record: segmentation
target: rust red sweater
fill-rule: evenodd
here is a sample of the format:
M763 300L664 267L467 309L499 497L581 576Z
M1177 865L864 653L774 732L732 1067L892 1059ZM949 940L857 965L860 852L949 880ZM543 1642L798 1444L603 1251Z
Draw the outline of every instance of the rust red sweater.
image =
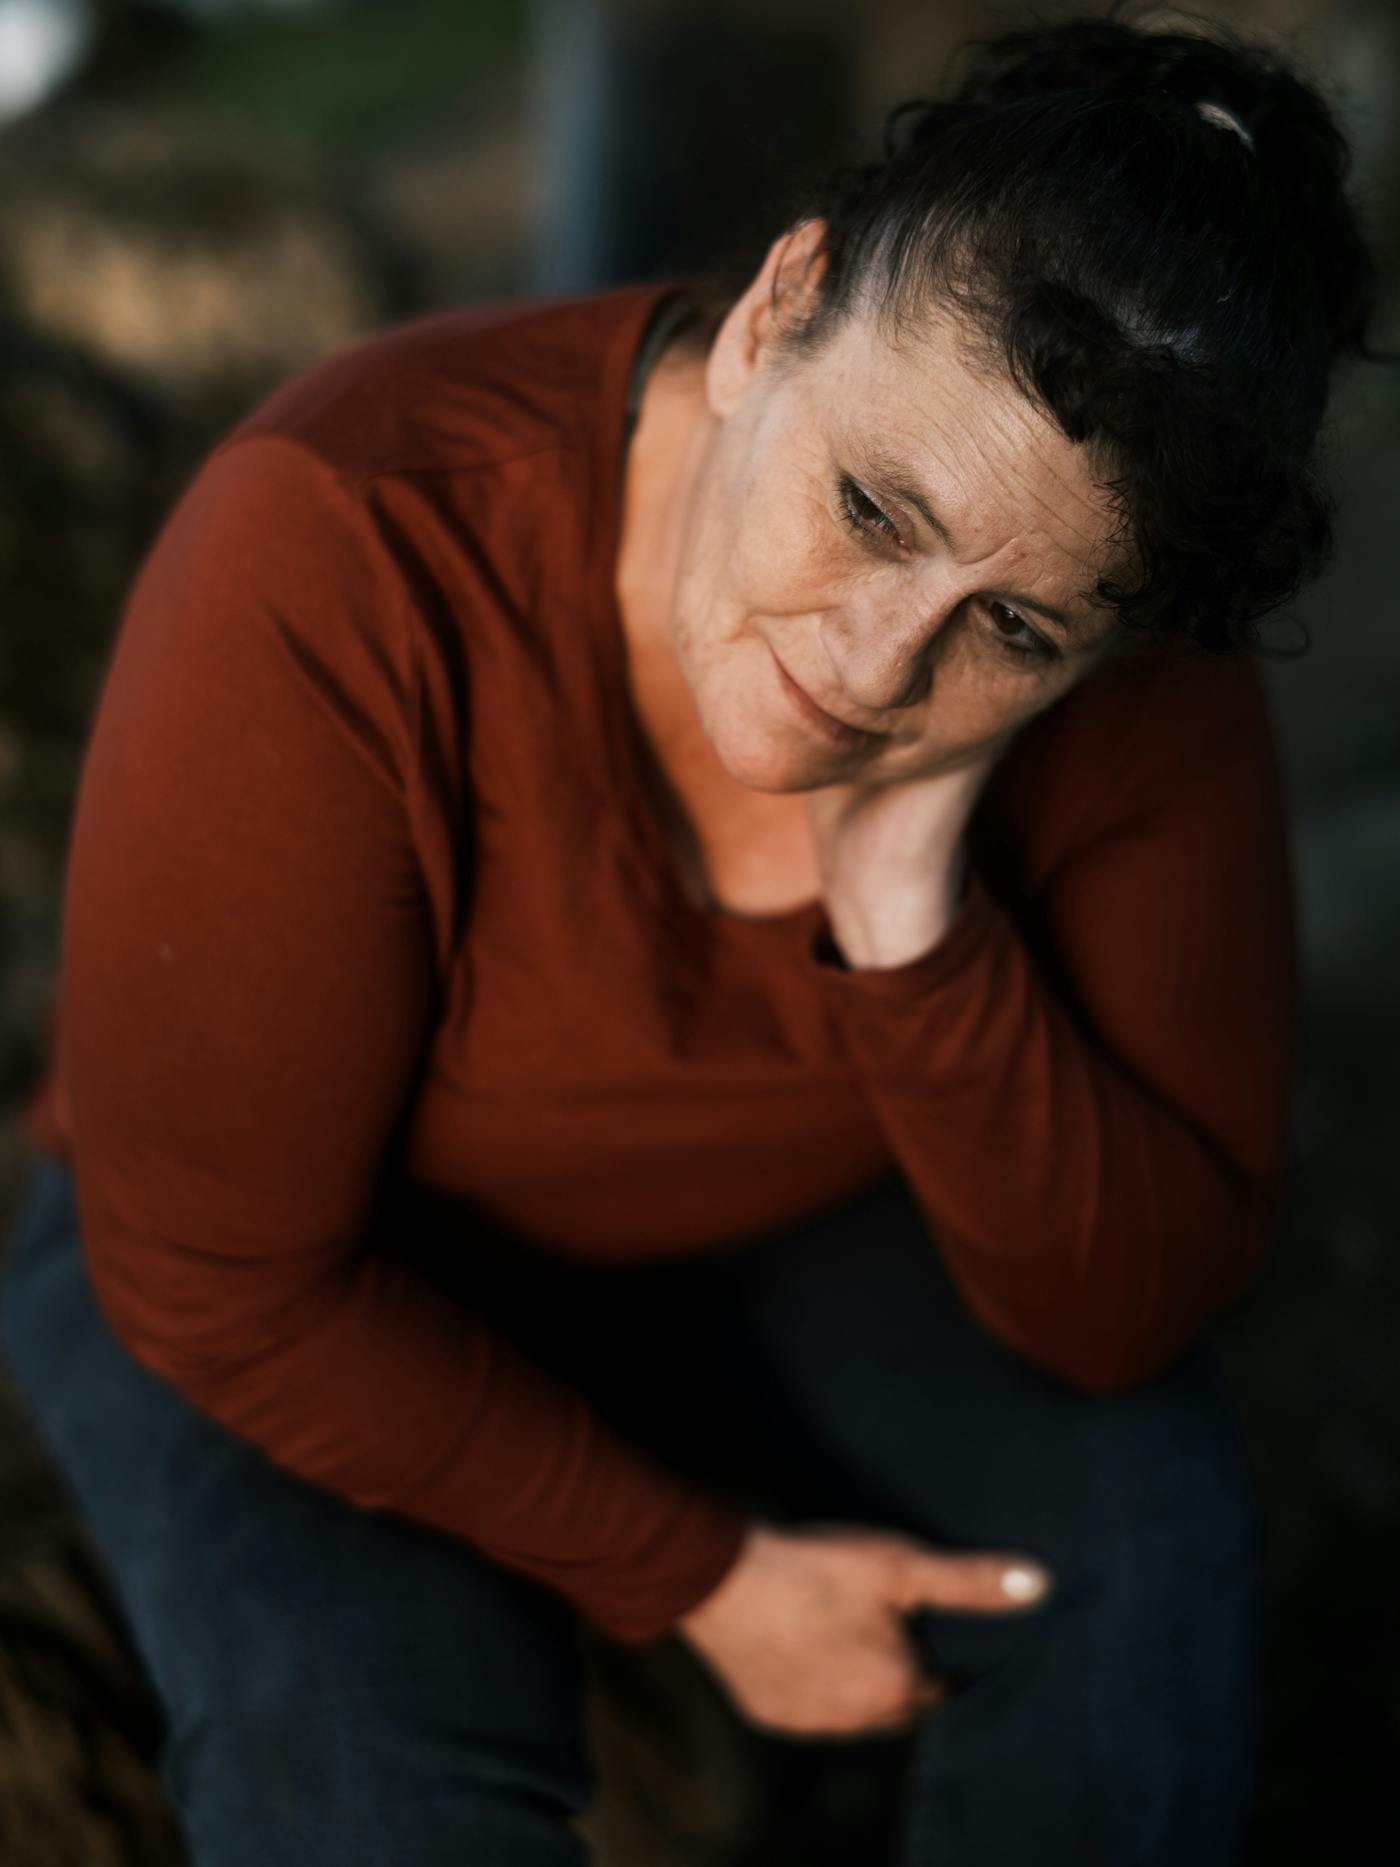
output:
M215 448L167 518L129 593L95 716L73 821L49 1071L25 1113L33 1145L73 1159L85 1248L103 1311L137 1358L281 1465L356 1502L440 1527L555 1590L620 1640L653 1638L714 1586L737 1554L742 1518L616 1435L570 1385L388 1248L405 1217L380 1196L388 1170L446 1200L463 1254L486 1225L561 1254L613 1262L703 1251L816 1210L898 1165L927 1213L930 1240L988 1332L1078 1389L1105 1394L1158 1373L1248 1284L1265 1251L1285 1159L1295 1000L1293 893L1277 752L1255 663L1160 653L1114 661L1028 723L997 767L971 823L967 893L944 939L910 964L862 973L823 963L821 903L760 920L702 912L683 896L643 790L613 583L628 372L664 282L564 300L452 310L372 334L283 384Z

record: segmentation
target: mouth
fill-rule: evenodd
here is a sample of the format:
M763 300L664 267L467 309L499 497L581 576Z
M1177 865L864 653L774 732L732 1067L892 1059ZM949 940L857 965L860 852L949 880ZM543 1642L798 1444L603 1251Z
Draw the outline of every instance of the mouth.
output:
M888 735L853 726L824 709L794 681L775 654L773 658L778 672L780 684L798 716L832 743L851 746L876 744Z

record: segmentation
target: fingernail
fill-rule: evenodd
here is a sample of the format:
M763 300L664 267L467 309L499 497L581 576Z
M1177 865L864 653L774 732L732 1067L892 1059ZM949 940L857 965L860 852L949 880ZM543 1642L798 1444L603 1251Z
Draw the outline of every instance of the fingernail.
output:
M1024 1601L1034 1599L1044 1594L1049 1585L1049 1577L1043 1569L1031 1564L1023 1564L1005 1569L1001 1577L1001 1585L1005 1593L1013 1599Z

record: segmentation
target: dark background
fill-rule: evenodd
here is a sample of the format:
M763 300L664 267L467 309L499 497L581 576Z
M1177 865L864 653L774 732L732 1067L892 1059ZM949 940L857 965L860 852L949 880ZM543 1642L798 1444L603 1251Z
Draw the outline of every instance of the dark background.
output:
M27 1167L15 1113L37 1067L57 950L66 835L86 730L125 586L171 499L218 433L279 379L357 333L416 312L465 301L584 291L706 262L748 240L760 258L806 165L872 150L885 109L935 88L952 45L1029 19L1021 5L652 0L0 0L0 929L0 1228L13 1210ZM1394 1589L1400 1509L1400 1088L1392 1045L1400 1034L1400 372L1354 364L1339 385L1325 444L1341 505L1337 562L1294 608L1313 638L1303 659L1265 664L1290 786L1307 982L1290 1185L1272 1257L1250 1297L1218 1326L1255 1460L1264 1525L1263 1750L1254 1860L1276 1864L1400 1859L1392 1782L1400 1732L1400 1640ZM161 1866L181 1858L150 1777L153 1716L87 1546L19 1406L0 1386L0 1860L51 1867ZM742 1851L743 1759L674 1655L648 1677L614 1681L593 1711L612 1786L596 1830L600 1864L875 1860L892 1765L830 1758L778 1835ZM1356 189L1387 283L1378 342L1400 349L1400 8L1391 0L1219 0L1196 11L1279 43L1322 81L1356 148ZM688 1700L693 1769L670 1778L627 1716L653 1691ZM1101 8L1041 4L1041 19Z

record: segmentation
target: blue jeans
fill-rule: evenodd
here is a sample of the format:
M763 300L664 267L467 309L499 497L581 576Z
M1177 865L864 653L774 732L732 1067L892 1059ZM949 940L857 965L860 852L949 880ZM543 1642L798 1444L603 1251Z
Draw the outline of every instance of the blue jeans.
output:
M1058 1588L1049 1606L999 1617L924 1610L912 1627L940 1671L957 1670L962 1688L922 1720L911 1738L892 1860L903 1867L1237 1867L1244 1855L1255 1780L1257 1518L1245 1445L1215 1347L1204 1338L1159 1379L1111 1398L1082 1395L999 1346L969 1315L900 1176L894 1175L818 1217L699 1258L616 1270L472 1263L469 1296L592 1394L597 1407L641 1442L770 1519L884 1526L938 1546L1025 1551L1050 1565ZM200 1867L578 1867L587 1855L568 1818L587 1807L596 1785L582 1718L583 1647L568 1604L455 1540L389 1513L370 1513L282 1471L138 1364L105 1325L89 1291L68 1168L38 1159L7 1249L0 1288L6 1356L22 1394L103 1555L166 1719L160 1771ZM849 1858L871 1867L869 1844L852 1835Z

